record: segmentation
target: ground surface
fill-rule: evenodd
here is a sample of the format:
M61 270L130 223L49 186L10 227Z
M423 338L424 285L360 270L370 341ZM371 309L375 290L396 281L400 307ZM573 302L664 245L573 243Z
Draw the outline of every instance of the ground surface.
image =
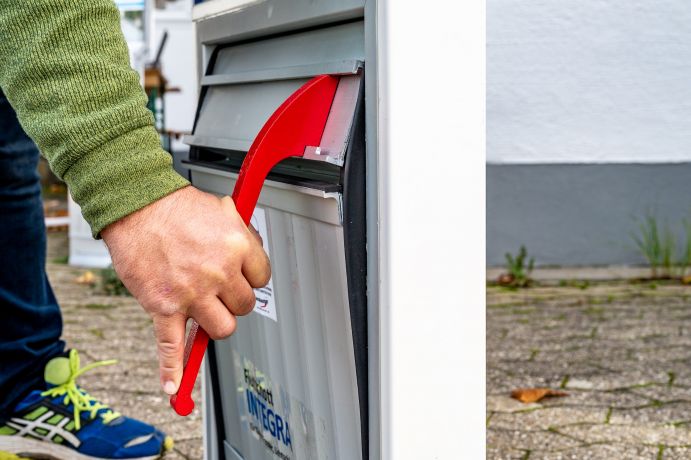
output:
M625 282L571 283L561 282L562 286L539 287L513 292L490 286L487 297L487 459L691 459L691 286ZM511 390L520 387L547 387L566 390L570 396L543 400L539 403L525 404L509 398Z
M154 424L175 439L175 450L167 455L165 459L202 459L201 439L202 433L201 415L198 407L189 417L179 417L173 412L159 386L155 345L150 319L132 297L117 297L102 295L99 288L75 283L75 279L86 271L67 266L63 263L67 252L67 239L65 231L49 234L48 273L57 297L61 305L64 319L64 337L69 347L79 349L83 366L96 360L119 359L118 365L94 369L80 377L78 383L93 395L124 414ZM198 384L194 401L201 401Z

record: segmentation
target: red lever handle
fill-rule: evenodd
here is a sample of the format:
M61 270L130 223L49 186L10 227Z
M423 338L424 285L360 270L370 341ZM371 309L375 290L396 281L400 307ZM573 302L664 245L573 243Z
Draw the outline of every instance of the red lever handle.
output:
M255 139L240 169L239 176L232 195L237 211L248 226L260 193L261 188L269 171L279 162L291 156L299 157L303 156L305 147L319 145L337 87L339 78L327 75L322 75L313 78L302 86L285 101L269 118ZM209 335L194 321L187 339L183 375L177 394L170 397L171 406L179 415L188 416L195 407L191 395L209 340Z

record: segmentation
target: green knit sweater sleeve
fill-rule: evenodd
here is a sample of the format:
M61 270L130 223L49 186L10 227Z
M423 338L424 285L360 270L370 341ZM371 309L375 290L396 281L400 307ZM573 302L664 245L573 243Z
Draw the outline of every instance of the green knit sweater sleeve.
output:
M0 0L0 86L15 110L24 129L34 140L56 174L66 181L76 202L80 204L95 237L107 225L186 185L187 181L174 172L170 156L162 148L136 72L130 68L128 50L120 28L119 13L112 0Z

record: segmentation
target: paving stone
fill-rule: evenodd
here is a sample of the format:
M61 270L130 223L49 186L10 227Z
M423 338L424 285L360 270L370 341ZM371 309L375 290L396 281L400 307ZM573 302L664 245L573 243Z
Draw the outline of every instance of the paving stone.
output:
M691 420L691 402L678 402L659 405L655 404L645 407L641 407L633 409L613 409L610 418L611 423L616 424L639 424L648 423L671 424L683 421Z
M691 456L691 447L665 447L662 451L662 460L688 460Z
M672 386L661 384L662 385L657 385L632 389L631 392L648 398L652 400L656 400L664 402L680 402L682 401L691 402L691 387L681 387L676 385Z
M562 398L553 401L545 400L544 405L552 404L557 405L575 407L604 408L614 407L623 408L634 408L647 406L651 403L650 399L642 395L626 391L585 391L574 389L568 387L564 390L568 393L568 397Z
M575 382L566 384L568 388L590 389L604 391L611 391L619 389L625 389L644 385L657 384L665 384L669 378L667 372L660 369L649 368L645 368L645 364L641 364L640 370L632 364L630 367L619 372L614 371L610 372L593 374L586 378L581 378L575 377ZM592 362L587 365L593 367Z
M530 460L612 460L616 459L637 460L656 460L658 452L658 448L654 447L641 446L596 444L558 451L547 452L543 451L533 451L529 457Z
M510 413L536 409L542 407L540 404L534 403L526 404L519 401L508 396L487 396L487 408L489 412L503 412Z
M581 441L550 431L533 431L494 429L489 429L487 436L487 441L488 445L499 446L509 446L513 449L522 450L542 450L547 451L564 449L576 447L582 444Z
M592 425L577 425L560 427L559 431L565 435L579 439L586 443L625 444L645 446L667 445L687 445L691 439L690 432L686 429L680 429L667 425L650 423L638 425L631 424L619 425L610 424Z
M486 452L486 458L493 460L525 460L528 454L524 451L508 448L510 447L493 448L495 447L488 446Z
M518 425L523 430L535 431L538 430L547 430L554 427L558 428L561 426L575 424L603 424L607 417L608 409L604 408L600 409L556 406L551 407L547 406L533 405L535 406L532 410L516 411L509 413L498 411L492 415L489 421L489 426L494 429L515 429Z

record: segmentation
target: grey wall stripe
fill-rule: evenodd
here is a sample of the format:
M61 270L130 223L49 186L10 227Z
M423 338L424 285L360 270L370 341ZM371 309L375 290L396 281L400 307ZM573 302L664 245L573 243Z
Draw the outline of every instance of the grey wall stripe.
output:
M487 164L487 262L490 267L503 264L505 251L516 252L521 244L525 244L538 265L587 265L642 264L643 260L632 243L630 234L636 227L636 218L644 216L647 212L654 213L661 222L667 221L681 238L681 219L691 219L691 163L672 164L506 165Z

